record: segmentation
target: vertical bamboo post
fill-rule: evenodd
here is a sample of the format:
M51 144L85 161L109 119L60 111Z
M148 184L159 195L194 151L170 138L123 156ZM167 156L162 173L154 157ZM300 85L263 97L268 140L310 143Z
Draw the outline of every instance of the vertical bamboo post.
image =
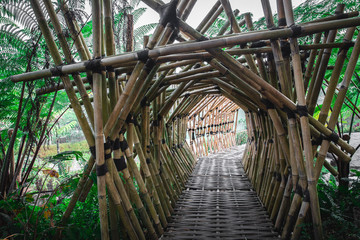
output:
M128 186L131 193L132 198L134 201L142 221L148 230L149 238L153 239L157 239L154 227L153 227L149 217L138 193L133 183L133 179L130 175L129 170L125 161L124 156L121 155L120 148L127 156L128 162L131 167L133 172L141 194L142 198L146 205L153 220L159 235L163 234L163 230L160 223L154 207L150 199L147 191L141 176L137 168L138 167L134 168L133 161L129 154L129 150L126 146L124 142L120 142L118 137L114 146L115 149L114 154L114 161L111 160L109 164L113 165L113 175L116 176L116 182L121 186L117 187L122 189L123 195L127 195L122 185L122 181L115 170L116 165L117 170L122 172L125 180ZM136 147L139 147L139 143L135 142Z
M308 191L309 189L313 225L314 229L315 239L323 239L322 227L321 220L319 203L317 191L317 183L314 170L314 164L313 157L310 131L307 111L303 78L301 66L301 59L300 59L298 43L296 38L290 38L290 45L292 54L293 62L294 74L295 82L295 86L298 99L298 107L297 107L300 117L300 122L303 140L306 163L306 170L308 185ZM287 23L291 27L294 23L291 0L284 0L284 4Z
M105 40L106 56L110 56L115 54L115 46L113 29L112 16L112 1L110 0L104 0L104 12L105 34ZM116 84L115 73L113 68L108 68L108 84L110 103L110 109L112 110L115 106L117 100L116 89L117 89Z
M104 153L104 139L103 130L102 107L102 72L93 72L93 78L94 112L94 121L95 143L96 154L97 178L98 197L99 203L99 210L101 230L101 236L102 240L109 239L109 234L108 229L109 229L107 213L106 193L105 176L107 169L105 164ZM102 29L101 22L101 5L100 0L92 0L92 8L93 30L93 50L94 58L101 57L101 33Z
M305 93L307 91L310 78L311 78L314 65L315 60L318 53L319 52L318 49L312 49L309 57L308 62L304 75L304 89ZM313 44L317 44L320 42L321 34L322 33L317 33L313 38Z
M81 128L83 130L85 138L90 147L94 147L95 143L93 134L91 129L87 121L84 117L81 107L77 99L75 92L68 76L65 75L61 77L65 87L65 89L72 106ZM61 57L57 49L55 42L49 29L46 21L41 9L39 2L37 0L33 0L30 2L33 9L41 30L43 34L51 55L56 65L62 65ZM65 223L70 216L71 212L74 207L77 200L76 196L80 195L80 188L77 188L77 194L72 199L71 203L68 207L62 219L62 223ZM88 169L91 170L94 163L93 159L90 158L88 164ZM88 172L84 174L83 184L85 180Z

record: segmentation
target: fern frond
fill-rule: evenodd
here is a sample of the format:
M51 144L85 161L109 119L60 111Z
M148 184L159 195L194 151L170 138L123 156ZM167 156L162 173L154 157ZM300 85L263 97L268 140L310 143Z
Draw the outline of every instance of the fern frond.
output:
M130 13L133 15L134 26L137 23L141 16L145 13L146 9L147 8L139 8L134 10Z
M38 27L35 15L30 5L29 1L6 0L2 2L2 10L3 16L9 17L22 26L31 30L35 30Z

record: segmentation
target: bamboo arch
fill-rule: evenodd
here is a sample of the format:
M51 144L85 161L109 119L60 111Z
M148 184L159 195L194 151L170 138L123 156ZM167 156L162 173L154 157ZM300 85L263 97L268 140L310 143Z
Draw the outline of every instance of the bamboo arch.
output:
M324 159L328 150L338 156L341 161L348 164L355 149L350 146L333 131L360 53L360 35L353 41L354 30L360 23L358 12L344 13L344 5L339 5L335 15L312 22L298 24L294 22L291 0L278 1L278 27L274 22L268 0L261 0L268 30L254 31L250 14L246 14L244 20L237 23L229 1L223 0L217 2L195 30L185 22L197 0L174 0L167 4L152 0L142 0L161 15L160 22L151 37L144 42L145 50L115 55L112 27L111 0L92 0L93 36L93 56L88 50L76 19L72 18L66 3L61 1L60 8L82 61L75 63L51 0L43 0L45 9L40 6L39 0L30 1L56 67L13 76L13 82L30 81L51 77L61 77L62 84L37 90L38 95L64 89L86 138L92 155L60 224L65 225L77 201L86 196L93 182L89 177L90 172L96 170L102 239L119 239L119 231L116 226L121 223L121 232L131 239L156 239L162 235L168 224L176 202L198 158L235 145L235 134L237 127L237 113L240 108L245 112L248 137L243 162L247 174L283 239L298 239L307 213L311 211L315 239L323 239L320 211L316 186L323 164L334 176L340 174ZM318 99L325 72L329 67L329 56L334 48L339 48L338 57L332 71L320 116L317 120L312 115ZM219 32L218 36L210 39L204 35L210 26L224 10L229 20ZM325 123L348 49L352 48L351 56L327 125ZM61 56L44 14L45 10L49 16L64 56ZM312 45L299 45L296 38L314 35ZM342 43L334 43L338 28L347 30ZM135 161L135 153L140 161L140 170ZM248 31L242 33L240 28L245 24ZM82 72L87 72L86 78L79 77ZM89 88L93 93L93 100L88 95ZM226 34L227 26L231 26L231 32ZM302 54L303 50L309 51L310 55ZM125 180L125 184L120 178L119 171ZM108 193L109 203L105 200Z

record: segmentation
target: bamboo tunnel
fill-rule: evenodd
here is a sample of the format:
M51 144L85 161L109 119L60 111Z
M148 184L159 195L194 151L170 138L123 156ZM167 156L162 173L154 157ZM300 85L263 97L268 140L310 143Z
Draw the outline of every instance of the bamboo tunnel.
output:
M36 94L41 95L65 89L71 106L75 113L88 143L92 155L60 224L65 226L77 201L85 198L94 181L88 177L91 171L96 171L102 239L118 239L121 233L124 239L159 239L166 230L178 200L199 158L225 151L237 144L237 133L240 111L245 113L247 139L242 162L246 173L275 227L282 239L299 239L304 220L312 223L314 240L323 239L322 226L317 189L317 183L323 167L336 177L340 172L325 159L327 152L332 152L344 164L348 164L355 151L339 134L334 131L359 57L360 39L357 28L360 24L359 12L350 12L340 3L336 12L331 16L308 23L295 23L291 0L277 0L278 26L274 21L272 11L268 0L262 0L266 26L261 30L255 30L249 13L244 14L242 20L238 21L239 10L233 10L229 0L218 0L195 30L185 22L197 1L173 0L166 4L153 0L142 1L160 14L160 20L151 37L146 40L144 49L116 54L114 47L114 34L112 30L111 0L92 0L93 37L92 52L87 45L75 18L69 18L67 4L61 1L61 10L80 57L76 60L71 54L71 44L65 37L53 5L49 0L43 1L46 8L41 8L39 0L30 0L54 63L51 68L12 76L12 82L37 81L44 78L60 78L63 82L36 90ZM215 37L209 37L206 32L223 11L228 20ZM56 45L55 40L45 16L49 16L60 46ZM302 37L312 38L312 44L299 44ZM337 53L335 65L330 67L329 58ZM323 84L327 86L324 98L320 96ZM347 99L348 103L360 114L356 105ZM321 107L320 116L314 115L315 109ZM340 30L346 33L342 39L339 34ZM346 75L341 79L340 74L343 69ZM122 231L117 230L117 226L121 226Z

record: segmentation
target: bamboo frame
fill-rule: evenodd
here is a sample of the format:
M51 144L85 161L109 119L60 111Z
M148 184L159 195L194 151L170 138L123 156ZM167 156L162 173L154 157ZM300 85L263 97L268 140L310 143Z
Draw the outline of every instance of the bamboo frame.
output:
M49 0L43 0L65 56L66 64L63 62L38 1L30 1L56 67L12 76L14 82L31 81L47 77L61 77L62 84L37 90L38 95L65 89L71 104L93 154L65 213L61 223L65 225L78 199L84 200L93 182L87 176L97 168L98 176L97 181L102 239L119 239L119 235L131 239L158 239L167 227L176 202L199 157L222 151L235 145L239 108L245 110L248 138L242 162L247 175L283 239L298 239L307 211L311 211L315 239L323 239L316 183L323 165L335 176L339 173L323 159L328 151L335 153L344 163L349 162L355 150L343 140L336 137L333 132L360 51L360 39L352 40L356 26L360 26L359 12L351 12L343 16L339 14L344 8L340 4L334 16L307 23L296 25L293 16L291 0L277 0L279 28L275 29L269 2L262 0L268 30L254 31L250 15L245 13L245 19L237 24L235 17L239 11L233 11L229 0L218 0L195 30L185 22L196 1L174 0L167 4L152 0L142 0L157 12L162 12L162 16L151 38L145 41L146 49L115 55L111 16L111 0L93 0L92 14L93 20L93 57L91 57L77 22L69 16L69 9L64 1L60 6L82 62L75 63L54 8ZM333 71L318 121L312 116L326 70ZM349 47L354 48L326 128L325 124ZM228 20L215 38L206 38L206 32L223 10ZM339 48L340 53L334 66L327 66L333 48ZM312 45L298 45L298 38L315 34ZM343 43L334 43L339 28L348 28ZM327 138L313 145L311 141L318 139L322 134ZM247 26L247 32L239 32L242 24ZM311 50L310 55L301 54L300 50ZM87 72L87 78L80 78L79 72ZM120 234L116 228L119 221L123 229ZM84 116L81 105L83 103L89 122ZM89 98L87 90L92 90L94 98ZM140 168L136 165L135 156L140 159ZM119 159L126 165L118 169ZM109 196L109 209L106 202L107 191ZM306 72L301 71L306 60ZM91 80L94 82L89 86L83 85ZM119 171L125 179L125 183L120 179ZM137 193L133 178L139 187ZM231 31L223 36L230 25ZM317 160L315 165L313 159L316 153ZM181 68L181 72L175 72L175 68ZM180 34L176 32L174 26L178 27ZM70 81L69 74L73 76L74 81ZM76 92L82 97L79 102ZM330 31L328 35L322 35L326 31ZM259 40L261 47L255 45Z

